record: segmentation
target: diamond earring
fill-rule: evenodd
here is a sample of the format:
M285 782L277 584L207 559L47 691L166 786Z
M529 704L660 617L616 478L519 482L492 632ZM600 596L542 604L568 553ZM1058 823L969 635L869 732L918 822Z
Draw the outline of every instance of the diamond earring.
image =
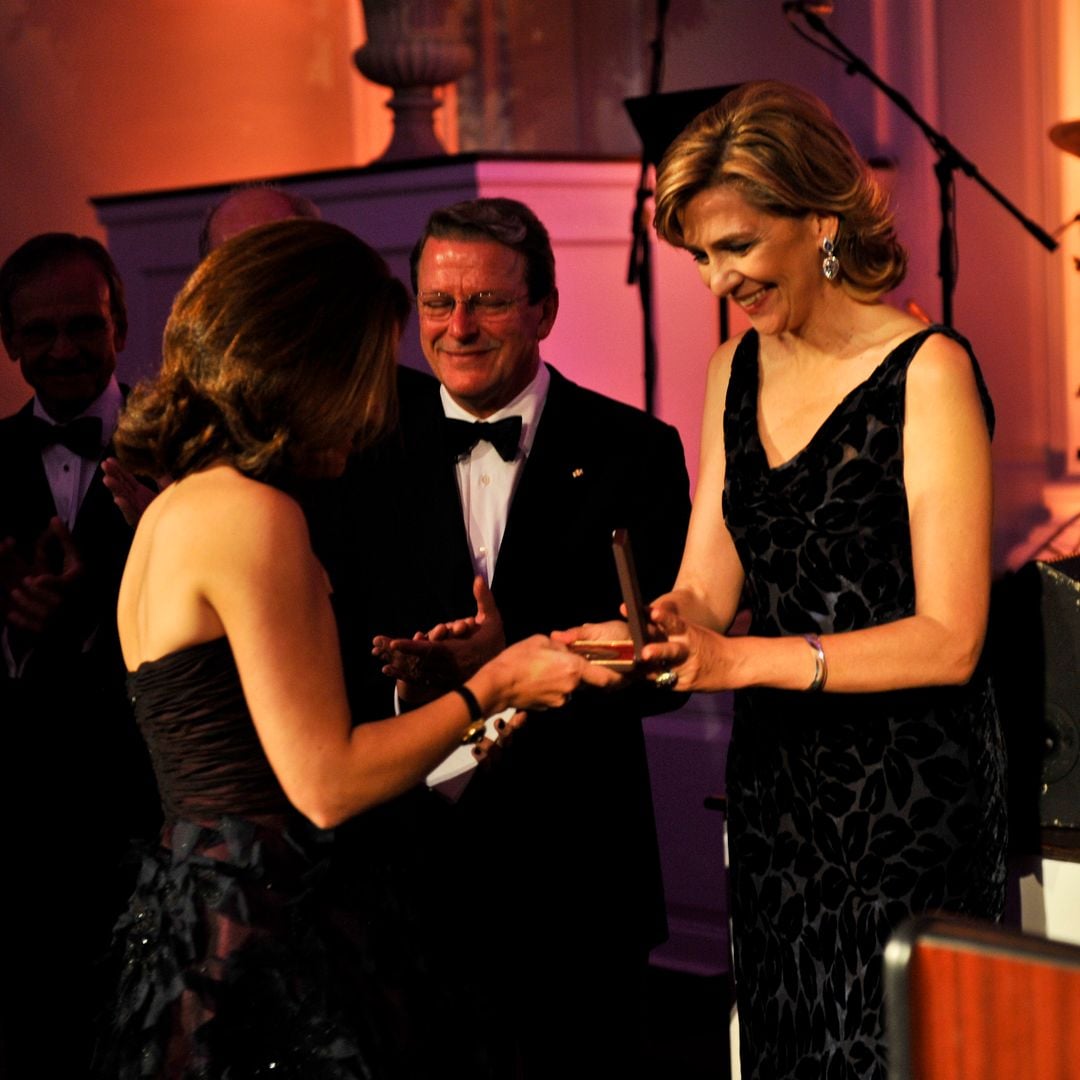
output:
M822 241L822 249L823 257L821 266L824 277L830 281L834 281L839 275L841 267L838 259L835 254L835 248L834 241L827 237Z

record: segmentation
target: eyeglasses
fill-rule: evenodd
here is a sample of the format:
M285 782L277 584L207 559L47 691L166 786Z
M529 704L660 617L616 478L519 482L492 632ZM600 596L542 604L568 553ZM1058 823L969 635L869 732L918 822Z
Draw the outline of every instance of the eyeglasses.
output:
M61 333L70 341L78 345L93 345L109 330L109 322L103 315L95 314L76 315L60 324L44 320L36 320L13 329L12 338L23 348L37 351L50 348Z
M505 317L519 301L527 299L527 294L508 296L492 291L481 291L459 299L445 293L434 292L418 295L418 307L422 316L430 321L437 322L448 321L457 306L462 307L467 315L479 318L494 319Z

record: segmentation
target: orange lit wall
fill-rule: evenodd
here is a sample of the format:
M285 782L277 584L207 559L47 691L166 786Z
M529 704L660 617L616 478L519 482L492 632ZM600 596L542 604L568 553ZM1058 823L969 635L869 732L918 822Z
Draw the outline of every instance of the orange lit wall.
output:
M5 212L0 218L0 257L34 232L60 228L102 235L88 201L89 196L206 184L364 164L379 154L390 136L384 91L365 83L352 66L351 53L364 40L359 0L1 0L0 10L0 184ZM955 142L1013 202L1048 230L1080 210L1080 161L1052 147L1045 133L1055 121L1080 118L1077 0L923 0L838 0L829 24ZM1080 245L1080 224L1067 233L1061 251L1047 254L983 191L962 175L957 181L960 263L955 322L972 339L998 407L997 466L999 520L1007 533L1025 534L1053 469L1080 475L1080 275L1072 267ZM531 0L477 0L471 8L490 17L480 36L482 86L468 114L468 148L598 150L597 134L622 125L620 96L640 91L652 27L653 0L560 0L546 24ZM931 154L912 124L870 86L802 42L784 21L779 0L671 0L664 89L672 90L779 75L819 93L851 130L861 150L896 161L893 185L899 230L912 255L909 278L894 300L916 299L933 317L941 314L936 273L938 220ZM661 357L661 410L696 445L698 395L706 357L691 348ZM596 38L606 10L619 41L618 58L595 73ZM0 414L23 401L26 390L12 365L0 361ZM661 322L681 319L677 295L666 299ZM700 289L695 273L676 256L687 290ZM614 282L598 282L589 303L602 305Z
M5 212L0 217L0 259L31 235L52 229L105 237L88 202L90 196L237 180L366 163L381 152L390 135L389 115L381 104L389 92L365 82L352 65L351 52L364 40L359 0L38 0L0 4L0 184ZM0 415L7 415L29 395L16 369L5 360L0 368Z

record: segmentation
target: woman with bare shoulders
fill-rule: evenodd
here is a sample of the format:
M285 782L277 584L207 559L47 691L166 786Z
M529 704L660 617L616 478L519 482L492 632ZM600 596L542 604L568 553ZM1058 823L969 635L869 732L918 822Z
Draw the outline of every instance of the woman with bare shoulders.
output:
M152 753L166 819L160 848L144 860L138 887L119 931L124 963L113 1032L101 1071L110 1076L351 1078L396 1075L390 1039L372 1005L370 960L363 952L363 914L344 910L325 887L324 855L332 826L408 789L477 730L477 720L504 708L558 706L583 678L597 683L604 677L561 646L536 637L509 648L456 690L404 716L351 727L325 573L311 552L304 516L288 490L296 476L340 470L352 445L373 439L392 418L395 348L409 301L378 255L347 231L322 222L294 220L254 229L225 244L200 265L177 298L166 330L162 373L133 394L116 439L121 461L138 472L177 478L149 507L138 525L119 598L119 628L137 719Z
M906 262L881 189L822 103L794 87L768 82L745 84L695 120L670 147L657 172L656 225L662 238L689 251L706 286L744 311L752 329L720 346L709 364L699 479L684 559L673 591L653 602L652 619L669 639L645 647L661 685L701 691L736 690L727 780L735 970L743 1078L885 1078L881 956L891 931L908 915L934 908L999 918L1004 899L1003 751L991 687L980 662L990 593L992 407L968 342L943 326L928 327L880 300L903 278ZM752 614L749 635L727 636L743 596Z

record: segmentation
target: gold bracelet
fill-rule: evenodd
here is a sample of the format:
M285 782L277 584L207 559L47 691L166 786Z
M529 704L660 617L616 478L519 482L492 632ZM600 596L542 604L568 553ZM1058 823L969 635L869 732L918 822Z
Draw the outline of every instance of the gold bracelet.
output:
M479 701L469 688L463 685L458 687L454 687L452 691L460 695L466 704L468 709L471 722L461 737L462 744L476 744L484 738L486 727L486 722Z
M803 638L814 652L815 662L815 669L813 679L805 692L811 693L818 692L824 688L828 675L827 661L823 647L817 635L813 634L804 634Z

